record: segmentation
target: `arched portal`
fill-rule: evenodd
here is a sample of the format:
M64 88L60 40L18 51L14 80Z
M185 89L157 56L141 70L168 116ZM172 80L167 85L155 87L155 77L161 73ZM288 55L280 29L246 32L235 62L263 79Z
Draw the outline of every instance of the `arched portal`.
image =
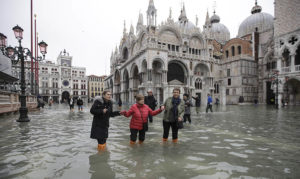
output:
M299 45L296 51L295 60L295 65L300 65L300 45ZM300 72L300 67L299 70ZM296 68L296 70L297 70L297 69Z
M195 67L194 71L194 75L206 77L209 76L209 70L207 66L208 65L203 64L199 64Z
M281 102L287 103L289 105L300 105L300 81L297 79L289 79L284 85L283 101Z
M186 84L187 82L187 76L186 78L187 71L185 65L179 62L175 61L171 61L168 65L167 80L168 83L176 83L181 82L182 84Z
M63 103L67 103L69 98L70 98L70 93L68 91L64 91L62 94L62 97L61 102Z
M282 62L282 67L289 67L290 65L290 59L291 61L290 56L290 51L287 49L285 49L282 54L283 59Z
M124 95L124 102L129 102L129 75L127 70L126 68L123 75L124 85L124 91L123 89Z
M120 86L120 73L118 70L115 72L114 81L114 89L115 87L114 94L114 98L117 102L120 98L120 89L121 91Z
M133 98L131 99L135 99L134 98L138 93L138 87L141 83L141 79L139 73L139 71L137 65L134 65L131 71L132 78L133 82L132 84L133 84L132 88L133 94L132 92L133 97L132 95Z
M152 75L152 81L156 84L160 84L162 83L162 79L163 65L160 61L156 60L155 59L152 65L153 72Z

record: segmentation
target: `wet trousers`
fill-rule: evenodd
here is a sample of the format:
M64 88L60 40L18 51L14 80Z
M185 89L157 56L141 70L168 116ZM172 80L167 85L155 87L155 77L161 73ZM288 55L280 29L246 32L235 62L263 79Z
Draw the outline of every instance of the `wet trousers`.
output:
M105 144L107 139L108 138L103 138L101 139L97 139L99 145L100 144Z
M208 113L208 109L210 109L211 113L212 111L213 113L212 106L211 104L208 104L206 108L206 113Z
M131 135L130 136L130 140L134 142L137 140L137 135L139 132L139 141L144 141L145 139L145 130L144 129L140 130L136 129L130 129Z
M184 114L183 119L184 119L184 123L188 120L189 123L191 123L191 119L190 114Z
M177 139L178 137L178 127L176 122L167 122L163 121L163 126L164 130L163 134L163 138L167 139L169 135L170 126L172 129L172 139Z

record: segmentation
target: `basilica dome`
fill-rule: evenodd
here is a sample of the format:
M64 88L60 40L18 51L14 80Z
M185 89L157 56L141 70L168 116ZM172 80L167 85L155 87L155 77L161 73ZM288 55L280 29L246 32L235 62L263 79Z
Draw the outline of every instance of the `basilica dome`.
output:
M220 17L214 13L214 15L210 18L211 26L211 31L212 38L221 43L223 43L229 40L230 38L230 33L228 29L225 25L220 23Z
M196 27L192 22L188 21L177 21L176 24L180 29L186 30L190 30L195 28Z
M252 15L251 15L244 20L239 27L238 33L238 37L242 37L256 31L261 32L267 31L273 29L274 24L274 20L273 16L267 13L261 12L262 8L256 3L254 7L253 7L251 11Z

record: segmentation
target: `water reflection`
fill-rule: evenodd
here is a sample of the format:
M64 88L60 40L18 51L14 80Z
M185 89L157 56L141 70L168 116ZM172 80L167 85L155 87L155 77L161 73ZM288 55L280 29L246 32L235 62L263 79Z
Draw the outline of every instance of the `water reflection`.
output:
M108 151L100 151L102 152L98 152L89 156L89 166L90 164L89 173L91 174L91 178L93 179L106 178L115 178L115 174L112 169L110 165L109 166L110 160L109 162L110 156L110 152Z

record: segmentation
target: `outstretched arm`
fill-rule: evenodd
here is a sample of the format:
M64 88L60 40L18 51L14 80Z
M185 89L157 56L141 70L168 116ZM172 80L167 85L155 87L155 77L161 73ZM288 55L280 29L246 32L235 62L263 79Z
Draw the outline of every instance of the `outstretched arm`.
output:
M120 112L118 111L113 111L110 113L110 117L120 116Z
M152 109L147 106L149 113L151 116L154 116L160 113L161 112L162 112L161 108L158 109L154 111Z
M123 111L120 113L126 117L130 117L134 112L133 111L133 107L132 107L127 111Z

